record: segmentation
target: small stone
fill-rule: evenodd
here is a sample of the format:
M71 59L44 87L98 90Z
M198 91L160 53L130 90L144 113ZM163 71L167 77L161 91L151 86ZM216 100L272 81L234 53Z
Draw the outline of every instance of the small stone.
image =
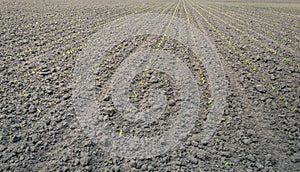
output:
M229 115L229 110L227 109L224 110L224 115Z
M66 94L63 96L63 100L66 100L70 98L72 96L70 94Z
M231 155L231 153L226 151L222 151L220 152L221 156L228 157L232 156Z
M197 158L203 161L207 160L207 152L203 150L198 150L197 153Z
M2 145L0 145L0 152L4 151L6 148L6 146Z
M21 139L22 138L18 136L14 136L12 139L12 143L13 141L14 143L20 141Z
M154 171L154 167L151 165L149 165L147 170L150 171Z
M86 166L90 164L91 159L87 153L81 153L81 156L80 163L82 166Z
M260 100L262 101L264 101L268 98L264 97L261 97Z
M155 77L154 76L150 78L149 82L152 83L158 83L160 81Z
M296 153L291 157L291 161L294 163L299 163L300 161L300 152L297 153Z
M169 102L169 106L175 106L176 102L172 100Z
M255 164L257 168L261 170L262 169L265 167L260 163L258 162Z
M80 164L80 160L76 158L74 161L74 165L79 165Z
M105 101L109 101L110 100L110 96L109 95L105 95L103 100Z
M252 155L248 155L247 158L249 161L254 162L255 162L255 157Z
M106 121L108 119L108 115L106 115L103 117L103 121Z
M118 166L114 166L112 169L113 172L120 172L120 168Z
M266 91L264 85L259 84L257 85L256 86L256 90L262 93L265 93Z
M137 165L138 164L134 161L131 161L130 164L131 167L135 168Z
M198 160L193 156L189 156L188 158L191 163L196 164L198 163Z
M146 171L148 168L146 164L142 165L142 166L141 170Z
M91 158L87 155L83 156L80 160L80 164L83 166L86 166L90 164Z
M251 140L248 138L246 138L242 140L243 143L247 145L251 143Z

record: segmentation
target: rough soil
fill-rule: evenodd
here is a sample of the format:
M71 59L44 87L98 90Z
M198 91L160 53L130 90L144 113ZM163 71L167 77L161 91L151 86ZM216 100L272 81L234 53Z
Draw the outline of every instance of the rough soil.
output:
M190 0L146 1L139 0L109 1L46 0L42 2L30 0L17 1L1 0L0 65L0 171L184 171L300 171L300 55L300 3L296 1L267 0L263 1L194 1ZM73 74L82 51L89 47L88 40L97 33L102 27L131 14L141 14L147 12L169 14L191 23L193 27L197 28L208 37L219 56L225 72L227 86L226 107L212 138L206 142L202 142L198 134L202 132L209 113L211 96L209 81L203 84L196 64L197 58L193 51L180 42L167 37L159 49L157 45L162 35L138 35L126 40L122 40L108 51L106 57L101 61L95 80L98 108L101 112L100 120L106 121L117 133L122 125L123 132L131 136L143 137L160 136L172 125L173 120L179 115L182 99L178 85L170 75L151 69L137 75L130 84L129 93L135 91L138 96L128 95L129 102L137 109L144 112L156 101L150 98L155 96L155 90L161 90L166 99L163 114L153 121L136 125L135 121L126 119L115 109L110 82L111 78L118 68L131 54L146 48L165 50L180 58L190 70L200 93L199 108L200 113L191 131L183 141L172 149L156 157L125 158L117 154L109 154L96 142L87 135L78 120L72 97L74 85L78 82ZM201 64L204 79L211 77L205 65ZM167 24L158 21L157 25L165 29ZM178 10L174 13L178 1ZM184 30L178 30L177 35ZM189 38L192 43L192 33Z

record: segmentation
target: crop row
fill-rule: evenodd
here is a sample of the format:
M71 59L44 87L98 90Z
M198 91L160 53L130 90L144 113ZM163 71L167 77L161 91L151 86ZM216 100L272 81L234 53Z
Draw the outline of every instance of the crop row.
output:
M49 113L52 114L59 109L64 107L65 103L61 100L68 99L69 92L72 84L69 83L69 81L72 77L72 64L67 62L76 57L76 53L86 46L88 45L84 43L80 45L76 46L76 44L80 43L81 41L76 40L77 43L73 43L73 47L67 50L59 55L51 53L49 50L44 52L46 54L43 56L40 55L30 58L28 63L28 61L22 61L22 64L18 64L20 70L16 70L16 66L7 66L9 72L10 71L14 73L9 76L4 76L3 81L7 80L10 82L1 84L1 92L8 94L15 94L14 98L15 97L20 97L20 100L27 99L29 95L36 94L33 92L34 87L30 86L33 83L43 83L47 85L56 82L60 88L62 88L62 93L63 97L59 96L57 97L56 91L51 91L52 93L45 90L44 95L40 95L38 96L40 100L33 105L29 105L31 110L35 106L35 110L32 110L37 112L36 117L41 117L41 114ZM23 127L22 128L24 131L24 126L33 125L22 122L26 119L22 118L20 120ZM50 87L49 91L50 90L56 90L56 86L55 88ZM120 16L116 20L124 17L126 16ZM135 12L137 13L142 11L146 9L144 9ZM51 70L48 66L52 66ZM102 24L99 28L104 26ZM45 96L48 98L41 98ZM19 107L16 108L18 111ZM11 102L7 100L6 102Z
M190 4L190 5L203 20L213 31L217 33L218 37L222 39L221 40L225 41L230 50L239 55L239 57L238 59L243 63L241 64L245 64L250 67L252 72L268 87L277 95L279 100L283 102L285 106L291 110L293 112L295 112L296 108L289 102L295 101L293 100L289 100L290 97L286 96L279 92L281 91L274 86L275 85L270 78L266 77L266 75L262 73L262 70L264 69L260 69L256 66L259 66L254 62L241 51L236 47L235 43L233 43L227 38L226 37L224 33L223 33L209 21L209 19L203 15L200 11L195 8L195 4Z
M39 52L41 51L43 47L52 47L53 44L58 44L64 41L71 40L75 38L80 34L84 34L86 33L90 34L91 29L95 30L106 22L114 19L123 15L131 14L127 12L119 14L115 14L108 19L106 18L100 18L93 22L87 20L87 23L84 23L84 21L78 23L74 26L67 27L60 30L58 29L56 33L52 36L53 33L49 32L50 33L45 33L45 35L41 34L40 38L48 38L50 39L45 39L41 42L37 41L35 37L33 37L34 42L30 44L28 43L27 45L25 50L20 50L14 53L17 53L16 56L26 56L31 53L34 52ZM18 47L18 45L13 45L8 44L7 43L6 48L10 49L8 48ZM88 28L82 28L82 25L88 26L86 27ZM9 55L14 57L13 53L12 55ZM27 46L29 46L32 45L31 47L27 47ZM47 34L51 34L51 35L47 35Z
M257 37L252 35L245 31L244 30L246 29L242 29L238 28L230 23L224 20L218 16L211 12L201 7L199 8L201 9L212 16L232 29L241 34L244 35L258 44L258 46L264 47L267 51L269 51L275 55L279 56L283 59L281 60L287 62L290 62L286 64L290 64L296 68L298 68L300 71L300 64L294 63L293 60L288 57L289 54L286 54L286 50L279 51L275 49L277 47L272 47L263 42L262 41L264 37L260 38ZM285 48L282 46L280 46L280 48ZM294 56L297 56L297 54L294 54ZM273 41L267 41L270 42L275 42Z

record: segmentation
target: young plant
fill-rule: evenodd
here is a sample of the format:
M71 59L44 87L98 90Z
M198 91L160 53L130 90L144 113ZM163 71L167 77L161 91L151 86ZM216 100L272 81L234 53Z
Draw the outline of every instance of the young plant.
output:
M38 108L37 107L37 112L40 113L42 112L42 110Z
M227 168L229 164L229 161L226 161L224 164L224 168Z
M134 93L133 98L136 99L138 95L135 90L133 93L133 95Z

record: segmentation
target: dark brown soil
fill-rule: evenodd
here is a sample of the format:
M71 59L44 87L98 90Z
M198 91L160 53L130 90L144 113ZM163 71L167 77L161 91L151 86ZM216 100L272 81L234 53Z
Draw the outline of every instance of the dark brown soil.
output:
M95 0L82 1L74 0L48 0L44 1L24 0L2 0L0 8L0 130L0 171L250 171L300 171L300 22L300 3L296 1L265 0L261 1L214 1L175 0L161 1L125 0L121 1ZM174 15L174 20L190 22L190 27L182 28L171 23L169 32L174 31L177 36L184 32L189 33L186 39L193 46L194 37L207 36L212 43L211 47L200 47L199 56L205 57L211 52L203 52L210 48L217 53L220 59L219 70L224 70L226 78L226 105L214 130L208 141L204 141L200 136L210 118L209 113L214 110L212 87L210 80L212 76L205 64L205 59L197 66L198 56L193 49L179 41L167 36L159 46L163 33L159 35L134 35L129 39L121 40L107 51L95 74L95 91L100 112L99 121L105 121L118 135L122 129L123 134L142 139L161 135L170 128L180 113L182 98L178 85L172 76L152 68L136 75L130 84L128 100L140 113L152 106L151 98L158 89L167 100L162 114L155 121L138 123L133 119L129 119L116 108L110 85L111 79L118 68L129 56L143 49L160 50L167 51L182 60L192 74L195 84L199 92L198 115L190 132L173 148L155 156L127 158L117 154L111 154L96 141L87 135L78 118L73 97L76 84L81 82L73 75L80 57L91 46L89 40L97 35L110 35L106 33L100 33L102 28L134 14L143 14L148 12L170 16ZM191 33L189 28L195 28L201 31L201 35ZM169 27L162 21L156 24L164 30Z

